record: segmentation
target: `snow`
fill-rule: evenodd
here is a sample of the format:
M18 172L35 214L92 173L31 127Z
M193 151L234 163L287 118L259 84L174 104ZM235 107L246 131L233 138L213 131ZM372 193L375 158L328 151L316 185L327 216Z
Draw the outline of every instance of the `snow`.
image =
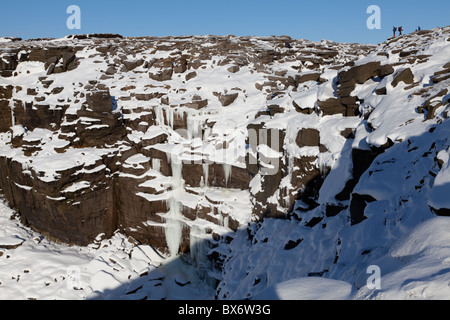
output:
M438 154L438 158L443 161L443 165L436 177L432 188L428 200L429 205L435 209L450 208L450 198L447 196L450 195L450 170L449 151L442 151Z
M88 188L92 185L91 184L89 181L81 181L72 184L68 187L63 190L62 193L72 193L77 191L80 190Z
M351 298L352 290L351 284L341 281L313 277L311 278L304 278L294 279L279 283L264 290L259 294L255 296L253 300L348 300Z
M450 280L450 274L448 270L448 266L450 262L450 236L448 229L450 226L450 218L446 217L437 217L421 223L409 233L395 243L392 247L387 258L383 259L379 264L382 271L382 278L381 289L377 290L369 290L366 286L359 290L355 297L359 299L373 299L396 300L414 299L427 300L448 300L450 295L450 288L448 284Z

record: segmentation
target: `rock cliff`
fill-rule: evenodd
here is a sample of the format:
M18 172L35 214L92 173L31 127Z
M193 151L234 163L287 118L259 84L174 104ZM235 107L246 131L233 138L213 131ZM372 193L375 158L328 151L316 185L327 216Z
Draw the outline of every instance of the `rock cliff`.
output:
M116 35L70 36L62 39L15 41L0 43L0 130L3 142L0 148L0 188L10 206L17 210L25 223L53 239L72 244L87 245L100 235L107 238L120 231L139 243L152 245L164 254L198 257L198 241L207 241L209 245L199 255L207 255L220 266L227 254L214 248L231 241L236 231L248 228L249 236L255 237L255 226L270 218L278 218L312 228L338 215L348 216L350 225L356 225L367 219L366 208L382 200L376 192L358 184L364 175L376 176L379 169L370 169L375 161L389 149L409 143L413 131L421 132L448 125L448 89L450 70L447 46L433 47L439 40L448 43L450 28L444 28L391 39L379 46L296 40L286 37L247 37L221 36L152 38L127 38ZM430 149L443 169L447 167L448 141ZM448 214L449 207L430 195L429 209L439 214ZM301 238L286 242L285 250L291 250L302 244Z

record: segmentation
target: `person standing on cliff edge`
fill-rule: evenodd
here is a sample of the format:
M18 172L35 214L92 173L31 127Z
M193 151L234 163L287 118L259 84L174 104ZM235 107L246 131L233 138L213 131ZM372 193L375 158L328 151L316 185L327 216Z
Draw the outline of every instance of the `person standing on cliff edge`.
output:
M393 30L394 37L396 37L396 35L397 29L394 25Z

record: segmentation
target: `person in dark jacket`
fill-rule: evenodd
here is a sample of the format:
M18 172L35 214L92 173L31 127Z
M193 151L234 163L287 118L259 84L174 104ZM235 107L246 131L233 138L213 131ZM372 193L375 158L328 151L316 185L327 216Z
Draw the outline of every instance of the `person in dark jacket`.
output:
M403 29L402 25L400 28L399 26L398 32L399 30L399 35L402 35Z
M394 37L396 36L397 29L394 25L393 29Z

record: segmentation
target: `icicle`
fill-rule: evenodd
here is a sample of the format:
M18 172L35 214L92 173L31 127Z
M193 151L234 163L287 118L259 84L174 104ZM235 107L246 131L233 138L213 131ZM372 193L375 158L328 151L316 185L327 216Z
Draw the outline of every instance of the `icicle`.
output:
M207 261L207 251L208 251L206 239L207 238L207 234L205 229L193 225L190 229L190 255L192 260L196 262L197 266L204 265L203 261Z
M183 167L182 161L179 160L177 156L172 155L171 160L171 164L173 181L173 185L174 189L183 187L184 181L182 177L182 165Z
M180 118L182 122L184 119L184 113L183 109L179 108L175 110L177 111L176 112L177 118Z
M172 197L166 201L169 208L168 212L164 218L165 220L165 235L167 244L171 257L178 255L179 249L181 243L182 235L182 227L180 223L181 211L181 205L178 200Z
M223 226L226 228L230 227L229 226L229 217L228 215L224 217L223 218Z
M15 119L14 112L14 108L11 108L11 112L12 124L13 128L15 125Z
M173 130L174 126L174 110L170 108L167 108L166 111L168 122L168 124Z
M161 159L153 158L152 159L152 168L155 170L160 172L161 163Z
M209 237L204 228L193 225L190 229L190 256L196 267L196 274L207 283L213 286L215 282L213 278L209 276L209 272L210 272L212 268L212 264L208 257L208 253L210 249L210 244L208 240Z
M208 187L209 173L209 165L208 163L204 163L203 165L202 163L203 170L204 186L207 187Z
M223 227L228 228L229 224L229 217L227 211L228 213L227 207L228 209L227 205L222 203L217 209L218 211L218 224Z
M200 125L200 121L194 117L192 113L190 113L189 115L188 113L187 124L188 139L190 139L190 140L198 136L199 132Z
M176 155L172 154L171 159L172 176L173 192L175 192L175 195L170 197L166 202L169 209L168 213L165 216L165 224L166 222L165 231L166 241L168 246L171 257L177 256L181 242L182 236L182 225L180 222L182 219L182 206L178 199L177 194L177 190L183 188L184 182L182 178L182 161L180 161Z
M15 126L15 119L16 121L14 114L14 107L15 109L14 103L14 99L10 99L9 106L11 110L12 126ZM13 92L13 97L16 93L16 87L14 87Z
M319 171L321 175L321 176L325 177L328 173L328 166L327 168L326 162L322 154L320 154L317 159Z
M161 107L156 107L154 108L156 120L156 124L161 126L165 125L164 116L163 108Z
M228 187L228 182L231 178L232 170L232 165L223 163L223 168L225 177L226 187Z

